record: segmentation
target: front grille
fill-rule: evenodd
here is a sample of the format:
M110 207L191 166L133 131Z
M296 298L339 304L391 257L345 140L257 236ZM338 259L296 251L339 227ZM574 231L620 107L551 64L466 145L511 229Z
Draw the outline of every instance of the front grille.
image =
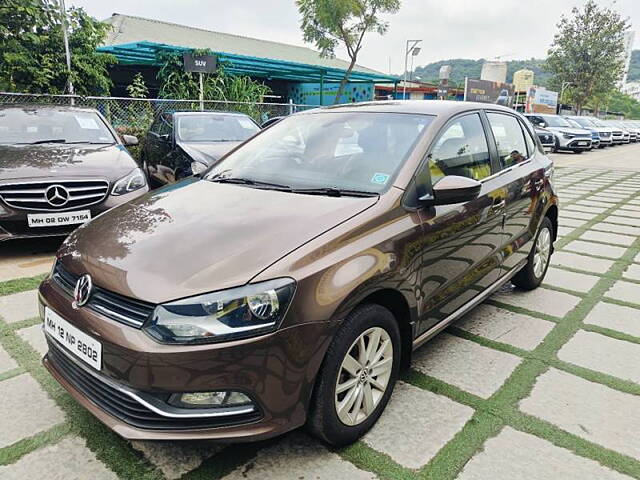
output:
M113 292L94 286L92 295L85 306L118 322L137 328L141 328L146 320L150 317L155 307L153 304L129 298ZM57 262L53 274L54 281L68 294L72 296L77 281L79 277L71 273L62 266L60 262Z
M112 385L112 383L102 380L98 374L91 374L60 350L53 340L48 340L49 350L46 356L59 373L81 393L100 409L124 422L137 428L152 430L190 430L235 425L253 422L259 419L262 415L254 408L250 413L233 413L233 407L229 409L230 414L213 417L190 418L186 417L170 417L161 415ZM235 407L236 411L241 407Z
M0 197L6 204L15 209L45 211L66 211L85 207L99 203L105 199L109 191L109 183L105 180L48 180L23 183L14 183L0 184Z
M574 137L577 138L592 138L592 134L591 133L587 133L583 134L579 133L581 134L575 134Z
M604 138L609 138L611 135L611 133L609 132L599 132L599 135Z

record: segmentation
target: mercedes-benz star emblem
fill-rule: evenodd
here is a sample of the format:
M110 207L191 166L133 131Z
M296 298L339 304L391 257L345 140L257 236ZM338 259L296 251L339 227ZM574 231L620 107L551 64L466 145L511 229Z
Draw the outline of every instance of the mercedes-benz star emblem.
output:
M60 185L51 185L46 189L45 194L46 199L49 204L55 207L60 207L65 205L69 200L69 193L66 188Z
M87 274L83 275L77 280L74 291L74 298L73 307L77 309L83 306L87 303L90 298L92 291L93 286L91 276Z

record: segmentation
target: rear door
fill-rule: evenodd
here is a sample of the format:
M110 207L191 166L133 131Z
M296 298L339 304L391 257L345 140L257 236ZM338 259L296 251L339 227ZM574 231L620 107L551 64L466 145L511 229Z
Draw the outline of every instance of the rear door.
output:
M417 335L422 334L466 304L499 279L501 261L500 252L503 240L502 226L505 202L505 191L493 175L495 167L491 153L488 130L480 112L472 112L455 117L444 127L432 146L426 160L432 186L447 175L466 176L480 181L483 185L480 194L475 200L465 203L424 208L420 212L424 231L421 291L421 312Z
M543 155L538 148L531 130L519 117L505 112L487 111L486 116L491 128L498 156L499 170L496 180L496 184L506 192L506 206L504 230L504 244L502 250L502 265L501 274L509 273L524 262L531 249L536 230L542 215L543 205L541 201L545 180L543 164L538 157Z

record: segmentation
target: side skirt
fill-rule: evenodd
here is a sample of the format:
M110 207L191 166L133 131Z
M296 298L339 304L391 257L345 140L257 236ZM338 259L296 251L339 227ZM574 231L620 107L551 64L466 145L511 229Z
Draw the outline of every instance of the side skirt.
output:
M514 268L485 290L469 301L439 323L435 325L419 336L413 342L413 350L417 349L444 329L455 320L483 301L519 272L527 264L528 258L525 258Z

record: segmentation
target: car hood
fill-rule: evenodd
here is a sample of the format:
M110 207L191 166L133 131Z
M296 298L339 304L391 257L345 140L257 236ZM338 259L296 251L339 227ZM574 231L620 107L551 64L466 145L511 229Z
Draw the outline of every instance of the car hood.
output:
M577 135L582 134L591 134L591 131L586 129L571 127L554 127L548 126L547 129L550 130L558 132L564 132Z
M193 159L209 166L216 162L225 154L243 142L238 141L228 142L214 142L210 143L194 142L190 143L186 142L178 142L178 146L188 155Z
M125 295L157 303L245 284L263 270L305 243L374 205L379 197L333 197L297 194L210 182L204 180L188 179L177 184L160 189L99 216L73 233L61 247L58 256L67 269L77 274L89 273L97 286Z
M72 177L96 177L114 180L120 178L125 175L137 166L134 160L122 145L50 145L22 145L0 146L0 180L31 178Z

